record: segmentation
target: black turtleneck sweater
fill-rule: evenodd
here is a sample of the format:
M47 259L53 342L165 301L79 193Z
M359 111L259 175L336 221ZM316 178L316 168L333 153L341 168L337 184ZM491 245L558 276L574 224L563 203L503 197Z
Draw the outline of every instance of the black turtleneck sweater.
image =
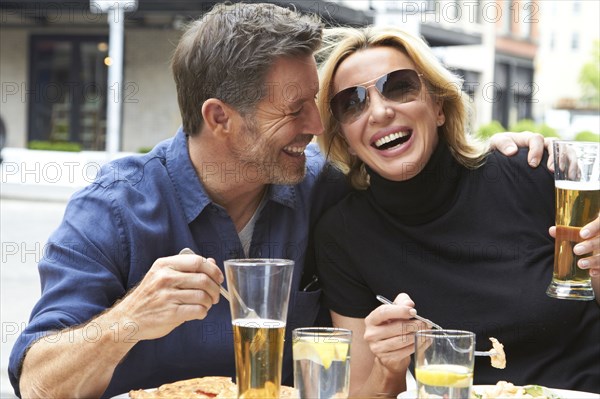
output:
M552 175L543 167L534 169L528 166L524 149L514 158L491 152L483 166L475 170L468 170L455 161L445 143L441 142L426 167L418 176L403 182L391 182L369 170L371 185L369 189L352 193L324 215L316 230L316 252L318 271L326 302L330 309L343 316L364 318L380 304L374 296L380 294L392 299L401 292L409 294L420 314L447 328L474 331L477 335L477 350L491 349L490 337L496 337L505 345L508 366L503 370L491 368L489 358L476 358L475 384L495 384L499 379L519 384L541 384L549 387L600 392L600 308L595 301L583 302L551 299L544 293L552 277L554 242L547 229L554 224L554 187Z

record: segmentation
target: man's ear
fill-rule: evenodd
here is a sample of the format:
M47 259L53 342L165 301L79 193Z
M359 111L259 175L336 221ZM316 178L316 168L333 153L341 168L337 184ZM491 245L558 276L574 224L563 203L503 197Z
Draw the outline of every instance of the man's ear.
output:
M205 125L210 131L228 133L232 128L232 116L235 111L225 103L220 100L214 98L210 98L203 103L202 108L202 116Z

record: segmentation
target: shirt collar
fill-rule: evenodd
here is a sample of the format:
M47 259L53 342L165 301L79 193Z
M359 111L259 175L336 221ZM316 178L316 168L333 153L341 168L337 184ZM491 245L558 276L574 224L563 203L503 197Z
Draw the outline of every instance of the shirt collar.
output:
M187 137L181 126L177 132L167 151L166 160L166 166L170 177L173 183L186 217L186 221L190 223L212 202L205 190L190 159L187 143ZM293 185L270 185L267 195L267 199L283 205L290 208L295 209L297 204L296 190Z
M295 209L297 204L297 200L296 195L295 186L289 185L271 185L268 192L267 197L270 200L278 203L293 209Z
M180 127L167 151L166 160L166 164L167 170L175 188L176 193L182 206L188 223L191 223L211 201L202 184L190 159L187 144L187 136L181 127Z

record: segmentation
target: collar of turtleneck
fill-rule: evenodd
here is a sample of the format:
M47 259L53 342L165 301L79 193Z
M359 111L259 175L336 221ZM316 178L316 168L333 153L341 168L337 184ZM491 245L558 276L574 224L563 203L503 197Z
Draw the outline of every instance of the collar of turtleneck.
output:
M418 175L406 181L391 181L382 177L367 166L366 170L370 177L370 186L368 190L368 196L375 206L396 217L399 222L411 225L423 224L435 219L447 211L454 201L461 173L464 169L453 157L446 142L440 140L428 163Z

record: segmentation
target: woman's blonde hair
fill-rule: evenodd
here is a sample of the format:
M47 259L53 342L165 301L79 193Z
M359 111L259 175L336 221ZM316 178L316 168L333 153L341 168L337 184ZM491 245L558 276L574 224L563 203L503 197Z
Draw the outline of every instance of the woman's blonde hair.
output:
M369 180L363 162L355 155L350 154L347 143L342 133L340 123L331 115L329 104L333 95L333 78L339 65L350 55L363 49L386 46L396 48L410 58L426 83L426 87L434 100L443 101L443 111L445 115L445 123L438 129L438 133L448 144L455 159L465 167L476 168L482 164L486 149L479 141L466 134L469 116L469 96L461 91L463 80L446 69L423 40L397 28L366 27L361 29L351 28L330 28L325 30L324 45L317 55L317 60L321 62L320 73L321 87L318 104L325 131L318 139L321 149L331 162L347 174L353 187L363 190L369 186Z

